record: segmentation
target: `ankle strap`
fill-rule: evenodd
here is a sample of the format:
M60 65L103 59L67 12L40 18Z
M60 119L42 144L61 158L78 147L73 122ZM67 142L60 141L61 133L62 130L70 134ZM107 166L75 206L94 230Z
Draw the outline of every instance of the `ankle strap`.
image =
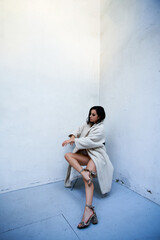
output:
M86 169L82 168L79 173L81 173L82 171L86 171L84 170Z
M93 171L86 168L84 170L89 172L89 173L95 177L96 177L97 173Z
M94 209L94 206L86 204L86 207L89 207L90 209Z

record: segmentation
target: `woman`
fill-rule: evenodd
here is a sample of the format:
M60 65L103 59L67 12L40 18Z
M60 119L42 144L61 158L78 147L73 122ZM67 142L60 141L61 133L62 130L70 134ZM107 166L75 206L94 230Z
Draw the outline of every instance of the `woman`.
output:
M109 159L105 149L105 140L103 120L105 119L105 112L102 106L95 106L90 109L87 121L88 122L74 132L69 135L70 139L66 140L62 143L62 146L70 145L75 144L75 149L74 147L73 153L69 152L65 154L65 158L69 164L68 170L65 182L65 187L71 187L71 183L73 179L78 178L73 175L77 172L81 174L83 178L85 186L86 199L86 203L82 220L77 227L80 228L88 227L91 222L94 224L98 223L97 217L93 205L92 207L92 202L94 189L93 178L97 176L102 195L110 191L112 183L113 167ZM87 166L85 168L81 166Z

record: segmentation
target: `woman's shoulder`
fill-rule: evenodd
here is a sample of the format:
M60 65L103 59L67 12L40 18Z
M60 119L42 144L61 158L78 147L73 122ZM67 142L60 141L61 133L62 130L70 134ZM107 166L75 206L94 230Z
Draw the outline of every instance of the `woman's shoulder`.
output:
M93 125L93 130L97 131L98 132L104 132L104 126L103 122L98 123Z
M96 124L95 124L91 126L91 125L87 123L83 124L82 129L83 130L85 131L88 130L92 132L93 130L93 132L96 131L100 131L100 132L104 131L104 126L103 122L101 122Z
M90 124L85 123L83 124L78 128L82 130L80 131L86 130L84 129L89 129L91 127Z
M84 128L88 129L91 128L91 125L87 123L84 123L83 125L83 129Z
M95 124L95 127L102 129L104 129L104 124L102 120L100 123Z

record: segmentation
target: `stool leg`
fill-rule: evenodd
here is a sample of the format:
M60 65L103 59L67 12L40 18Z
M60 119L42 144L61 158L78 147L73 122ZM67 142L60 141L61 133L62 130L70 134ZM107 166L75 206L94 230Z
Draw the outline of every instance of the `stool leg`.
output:
M78 178L77 178L71 187L71 191L72 191L78 180Z

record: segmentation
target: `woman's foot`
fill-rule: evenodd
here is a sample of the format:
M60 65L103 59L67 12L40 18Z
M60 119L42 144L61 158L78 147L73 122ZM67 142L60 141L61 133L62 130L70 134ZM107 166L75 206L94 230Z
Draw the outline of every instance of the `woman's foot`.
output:
M84 211L83 218L82 216L82 221L78 224L77 228L83 228L89 226L90 222L91 222L95 215L94 210L91 208L87 206L89 205L86 205Z
M88 185L90 186L92 182L92 178L89 170L87 169L82 169L80 172L85 181L87 181Z

